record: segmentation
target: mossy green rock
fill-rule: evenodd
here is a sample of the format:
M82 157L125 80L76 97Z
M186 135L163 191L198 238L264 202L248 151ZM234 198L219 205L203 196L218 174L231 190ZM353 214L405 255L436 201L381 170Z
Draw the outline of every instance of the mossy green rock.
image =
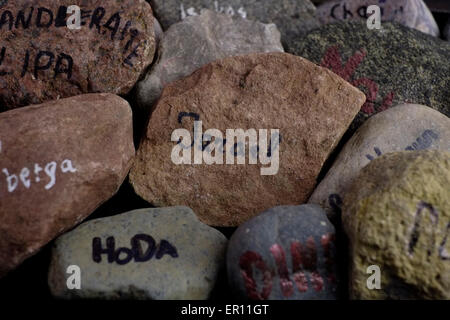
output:
M367 100L351 127L354 131L370 116L393 106L404 103L412 103L426 105L445 114L450 117L450 43L427 35L396 23L384 22L381 30L369 30L364 22L345 22L347 23L330 24L315 30L292 45L288 51L328 68L346 80L366 93Z
M351 297L355 299L450 299L450 152L427 150L425 151L391 153L376 159L363 169L344 198L343 223L350 240L350 251L352 260L350 285ZM367 268L373 265L379 266L381 274L381 289L368 290L368 280L371 275L367 273Z
M74 230L58 238L54 245L48 280L50 289L53 296L66 299L79 298L110 299L154 299L158 300L175 299L195 300L208 298L216 282L220 269L224 263L227 240L220 232L199 222L193 211L186 207L172 207L168 208L142 209L115 216L86 222ZM81 272L80 289L69 288L67 284L72 283L71 274L67 272L69 266L78 266Z
M379 113L369 119L359 128L342 149L325 177L316 188L310 198L308 202L320 205L325 211L332 222L339 224L343 196L359 173L369 162L383 154L401 151L415 151L429 149L450 151L450 118L437 111L426 106L409 104L394 107Z

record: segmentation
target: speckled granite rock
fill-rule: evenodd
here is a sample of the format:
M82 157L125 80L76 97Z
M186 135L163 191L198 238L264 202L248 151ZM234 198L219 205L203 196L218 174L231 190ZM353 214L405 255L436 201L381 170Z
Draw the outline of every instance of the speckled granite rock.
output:
M441 40L397 24L385 22L382 30L369 30L364 23L356 22L347 22L336 24L329 24L314 31L304 38L299 38L292 51L296 54L329 68L342 77L365 92L367 97L367 101L352 126L353 131L357 129L369 116L393 106L404 103L411 103L427 105L445 114L450 117L450 91L444 88L450 88L450 43Z
M428 149L436 149L450 152L450 118L428 107L419 105L400 105L387 110L372 117L363 124L346 144L325 177L318 186L309 200L309 203L314 203L323 207L333 222L338 222L340 217L342 200L348 189L362 168L381 155L391 152L408 150L413 151Z
M303 205L301 206L283 206L270 209L245 223L239 227L230 240L227 252L227 267L229 283L236 295L245 299L262 300L297 300L336 299L338 282L336 263L335 230L331 223L327 219L325 213L318 205Z
M185 207L172 207L168 208L142 209L115 216L86 222L74 230L58 238L54 245L49 273L49 284L52 294L59 298L136 299L207 299L214 286L218 273L224 262L227 240L220 232L199 222L192 210ZM77 265L81 271L81 290L69 290L66 285L69 275L65 272L70 265Z
M304 203L312 193L318 175L326 159L337 144L366 99L362 93L328 70L299 57L283 53L260 53L223 59L202 67L190 76L168 85L165 89L153 112L146 131L139 148L137 159L130 173L130 182L138 195L157 206L187 205L192 208L203 222L215 226L236 226L246 221L260 212L274 206ZM245 137L253 132L252 143Z
M393 1L379 0L336 0L327 2L318 7L317 12L319 19L324 24L350 20L362 20L367 21L368 17L367 12L367 8L371 5L378 5L380 8L382 21L394 21L438 38L440 34L439 28L430 10L422 0L397 0Z
M202 14L198 16L191 16L182 21L171 26L165 34L159 49L159 57L157 62L148 73L146 77L137 84L137 101L140 106L150 110L153 105L159 97L164 87L169 83L189 75L194 71L206 64L223 58L257 52L284 52L280 39L280 34L274 24L263 24L238 17L234 18L228 15L220 14L210 10L202 10Z
M110 94L87 94L50 102L44 104L11 110L0 114L0 277L17 266L54 238L79 223L104 202L113 196L128 174L135 152L133 141L132 117L130 105L120 97Z
M352 258L350 289L353 299L450 299L450 234L450 153L433 150L393 153L378 158L365 167L356 179L344 199L343 218L344 227L350 239L350 251ZM380 290L370 290L367 286L367 268L372 265L379 266L381 274Z
M221 13L225 13L231 15L237 15L255 21L259 21L263 23L272 23L276 24L281 33L283 44L288 47L293 40L313 29L321 25L315 15L316 10L313 4L308 0L267 0L263 1L255 0L219 0L215 1L207 0L150 0L153 10L161 23L164 30L168 29L171 25L182 20L191 15L198 15L202 9L210 9Z
M0 9L1 24L0 33L0 93L2 106L8 109L91 92L106 92L125 95L134 86L141 74L152 61L155 49L152 9L144 0L121 1L117 0L102 1L98 0L11 0L2 2ZM78 5L82 11L80 30L67 28L67 20L73 14L67 14L67 6Z

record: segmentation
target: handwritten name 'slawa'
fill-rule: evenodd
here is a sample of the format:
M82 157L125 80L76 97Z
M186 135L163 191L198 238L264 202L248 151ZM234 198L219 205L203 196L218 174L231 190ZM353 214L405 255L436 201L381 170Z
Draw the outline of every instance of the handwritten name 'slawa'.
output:
M231 16L235 16L237 14L241 17L245 19L247 18L247 12L244 7L239 7L238 9L234 9L231 5L225 6L225 7L219 4L219 1L214 1L214 10L219 13L223 13ZM182 2L180 5L180 15L182 20L190 16L196 16L200 14L201 10L202 9L197 9L193 7L189 7L185 8L184 4Z

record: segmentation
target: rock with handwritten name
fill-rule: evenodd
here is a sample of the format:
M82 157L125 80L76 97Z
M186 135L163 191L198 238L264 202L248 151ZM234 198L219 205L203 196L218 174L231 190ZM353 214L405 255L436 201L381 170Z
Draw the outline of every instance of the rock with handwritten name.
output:
M444 30L444 38L448 40L449 42L450 40L450 18L449 21L448 21L446 26Z
M112 94L88 94L8 111L0 115L0 277L13 269L55 237L79 223L90 214L101 204L113 196L127 175L135 153L133 140L131 108L125 100Z
M188 16L199 15L202 9L208 9L233 16L239 16L250 20L276 24L281 33L282 41L285 46L289 46L292 41L311 30L320 26L320 23L316 17L316 9L310 0L267 0L263 1L255 0L219 0L215 1L205 0L150 0L153 10L161 23L164 30L167 30L171 25L184 19Z
M227 240L220 232L199 222L192 210L186 207L172 207L170 208L142 209L115 216L86 222L73 231L58 238L54 245L49 275L49 285L53 295L60 298L141 299L206 299L213 288L220 270L224 266ZM66 271L71 265L75 265L81 269L81 290L70 290L65 283L70 283L70 275Z
M376 159L363 169L344 198L343 217L344 227L350 239L350 252L352 259L350 289L352 299L450 299L450 153L445 151L424 150L415 152L401 152L388 154ZM370 266L372 276L366 272ZM377 285L377 276L380 281Z
M325 212L317 205L303 205L301 206L281 206L270 209L240 226L230 240L227 252L227 267L228 279L230 286L239 297L255 300L294 300L337 299L338 282L336 264L335 231L333 226L327 219Z
M320 205L325 210L332 221L337 222L340 218L342 199L350 186L362 168L378 157L386 153L405 150L414 151L429 149L436 149L450 152L450 118L426 106L409 104L397 106L373 116L362 125L344 147L326 176L315 190L308 202Z
M117 0L100 1L96 0L18 0L2 2L0 9L0 91L2 106L8 109L86 93L105 92L123 95L128 93L138 80L141 74L152 62L155 49L154 20L150 5L142 0L121 1Z
M337 144L365 100L362 93L328 70L299 57L284 53L260 53L223 59L204 66L188 77L168 85L164 90L153 112L139 149L137 159L130 173L130 181L138 195L157 206L186 205L192 208L203 222L216 226L237 226L264 210L277 205L299 204L306 201L316 184L316 179L327 157Z
M450 117L450 91L442 88L450 88L450 43L427 35L420 32L395 23L385 22L382 30L369 30L364 22L345 22L336 24L329 24L314 31L304 38L299 39L293 52L301 56L328 68L365 92L367 100L353 124L351 129L356 130L368 117L398 104L409 103L426 105L443 113Z
M395 21L406 26L436 37L440 36L439 28L431 12L423 0L399 0L393 1L355 0L338 0L325 3L317 8L317 14L320 21L324 24L350 20L363 20L365 23L371 14L367 14L368 7L372 5L376 5L380 7L381 21Z
M163 41L159 48L159 57L158 61L149 72L144 80L140 81L137 87L137 102L149 110L159 97L163 88L169 83L189 75L198 68L209 63L226 57L246 54L254 52L283 52L284 50L280 42L280 34L275 25L255 22L238 17L233 17L208 10L202 10L202 14L198 16L191 16L180 22L171 26L164 36Z

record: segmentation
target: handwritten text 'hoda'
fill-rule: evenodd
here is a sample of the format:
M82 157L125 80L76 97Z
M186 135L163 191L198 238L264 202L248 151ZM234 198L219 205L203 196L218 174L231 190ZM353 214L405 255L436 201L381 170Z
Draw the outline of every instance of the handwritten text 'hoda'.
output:
M249 164L255 165L259 162L263 165L269 165L271 167L261 168L261 175L277 175L279 168L279 156L280 136L279 129L271 129L271 135L269 144L268 142L268 129L259 129L259 140L256 129L249 129L245 131L242 129L227 129L225 138L220 130L216 129L210 129L203 133L202 121L194 121L194 142L189 131L185 129L177 129L173 131L171 141L178 143L172 150L171 158L173 163L177 165L192 165L192 157L191 150L194 149L194 165L200 165L204 163L208 165L218 164L224 164L224 154L226 154L226 165L235 165L235 156L237 165L246 165L246 146L248 146L249 154Z
M22 168L19 174L11 173L7 168L3 168L2 171L6 178L7 189L9 193L11 193L17 190L20 183L27 189L30 189L33 183L37 183L41 182L41 179L46 180L45 190L49 190L55 186L56 182L56 175L58 167L58 163L54 161L48 163L42 167L36 163L34 164L34 168L30 169L26 167ZM62 161L59 167L62 173L74 173L78 171L73 165L72 160L67 159ZM41 172L44 172L47 178L41 178Z

